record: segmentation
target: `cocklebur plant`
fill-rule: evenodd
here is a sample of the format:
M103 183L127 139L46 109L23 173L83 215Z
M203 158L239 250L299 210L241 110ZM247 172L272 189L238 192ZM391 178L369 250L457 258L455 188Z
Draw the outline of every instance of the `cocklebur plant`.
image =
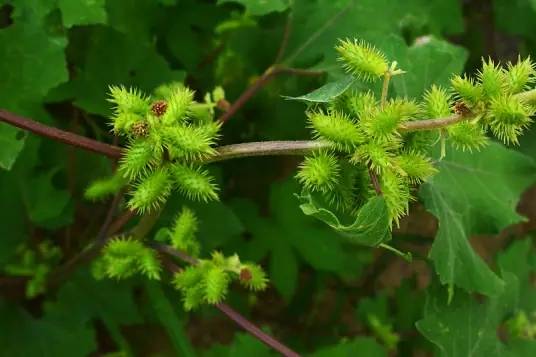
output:
M490 60L484 61L476 77L454 76L448 89L432 85L419 100L388 96L389 83L393 76L404 74L395 61L389 62L385 54L364 41L344 40L336 47L344 69L357 80L372 82L384 78L380 93L370 90L358 92L350 87L322 105L316 103L308 108L306 114L314 138L323 147L305 157L296 176L303 188L300 197L303 211L324 221L345 235L366 223L359 219L360 209L378 195L385 201L390 226L398 225L401 217L407 214L410 202L414 200L416 186L437 173L430 151L439 141L442 149L440 159L446 155L446 143L450 142L453 148L465 151L479 150L489 142L489 133L506 144L517 144L519 137L532 121L531 117L536 111L525 98L526 92L535 81L535 66L530 58L518 59L516 64L509 63L503 68ZM355 217L357 213L358 218L352 227L341 225L337 217ZM418 120L419 126L414 128L411 123Z
M203 201L218 200L217 187L208 172L200 164L215 154L214 145L219 135L220 123L213 120L215 104L212 99L221 100L223 94L221 89L216 89L212 95L205 96L205 103L197 103L194 99L194 92L180 84L175 83L157 88L151 97L145 95L136 89L130 89L114 86L110 87L110 100L114 105L114 112L111 122L112 130L115 135L122 137L126 140L127 149L120 161L117 173L112 177L95 181L85 192L86 199L97 199L116 192L125 185L129 186L131 196L128 205L129 209L142 213L156 210L164 203L174 189L190 199Z
M162 228L156 233L155 240L169 244L173 248L180 252L190 256L194 264L174 274L173 279L173 284L176 289L181 291L183 298L183 305L186 310L192 310L203 304L217 304L225 299L230 285L233 281L237 281L246 288L252 291L264 290L267 286L267 278L261 267L253 263L242 263L237 254L227 257L218 252L212 252L210 259L197 259L201 248L196 236L198 228L198 219L190 208L184 207L171 227ZM93 274L98 279L106 278L119 279L124 279L139 275L154 280L161 280L162 265L155 250L144 244L143 239L132 237L116 237L109 241L103 249L101 257L93 263Z

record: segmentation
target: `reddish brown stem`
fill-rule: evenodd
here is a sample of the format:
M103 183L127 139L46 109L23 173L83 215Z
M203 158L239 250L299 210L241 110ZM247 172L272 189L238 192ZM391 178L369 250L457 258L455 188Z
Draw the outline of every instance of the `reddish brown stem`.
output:
M30 131L36 134L56 140L80 148L105 155L111 158L119 158L121 155L121 148L94 140L72 133L59 129L45 125L27 118L22 117L0 109L0 120L16 127Z
M266 333L228 305L223 303L219 303L214 306L243 329L262 342L282 355L288 357L300 357L300 355L285 345ZM154 246L161 252L171 255L191 264L192 261L198 263L196 259L185 254L185 253L176 251L172 248L168 246L158 244ZM164 258L163 261L166 268L173 273L181 271L181 268L168 259Z

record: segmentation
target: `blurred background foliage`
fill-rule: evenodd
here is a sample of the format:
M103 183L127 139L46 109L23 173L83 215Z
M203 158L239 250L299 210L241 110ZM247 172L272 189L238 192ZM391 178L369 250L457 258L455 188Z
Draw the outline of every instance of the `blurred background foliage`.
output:
M375 44L409 73L392 81L395 93L418 98L432 83L446 84L453 73L474 72L482 56L504 61L532 54L536 51L536 0L217 0L0 0L0 107L47 124L107 142L114 141L105 118L112 112L106 98L108 85L132 85L148 92L164 82L182 81L195 90L199 100L219 84L231 103L274 62L296 68L325 71L322 76L305 77L280 74L264 87L223 127L222 144L261 140L307 139L303 104L281 98L305 94L327 82L342 78L333 48L338 38L363 38ZM205 253L215 249L263 264L271 280L271 289L255 298L235 289L228 298L230 304L297 350L313 356L428 356L536 355L534 271L536 267L532 237L536 224L536 189L527 189L518 207L526 220L499 233L489 221L496 214L472 215L466 231L477 236L470 243L507 284L503 293L483 300L457 289L449 306L446 289L436 286L433 270L425 258L437 229L436 219L417 202L394 236L399 248L413 252L417 259L412 264L382 251L345 247L332 231L302 214L293 193L299 191L293 177L299 159L289 157L240 159L212 166L222 188L222 202L190 205L202 221L199 234ZM267 356L273 353L209 307L187 314L181 308L179 294L166 287L134 279L126 282L95 281L84 266L71 274L68 279L45 289L47 273L76 255L94 238L106 214L107 203L89 203L81 197L90 180L109 174L113 168L109 159L34 136L0 123L0 317L0 356L75 356L98 355L121 356ZM487 179L494 189L509 183L517 187L507 196L515 206L522 190L536 181L533 160L524 156L532 170L522 183L513 176L502 181L484 175L471 187L464 187L464 172L455 172L443 184L452 190L453 207L478 201ZM157 228L169 224L185 202L177 196L169 201ZM517 150L532 158L536 155L536 130L531 130ZM485 162L521 160L516 154L496 151ZM441 208L426 206L441 218ZM471 190L466 201L458 199L466 190ZM285 51L277 56L287 32Z

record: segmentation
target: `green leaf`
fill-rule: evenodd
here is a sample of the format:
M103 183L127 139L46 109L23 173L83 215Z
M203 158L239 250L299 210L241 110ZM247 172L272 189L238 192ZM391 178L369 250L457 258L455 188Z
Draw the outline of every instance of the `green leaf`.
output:
M347 357L352 356L375 357L382 357L387 356L387 351L372 338L368 337L357 337L350 341L345 341L335 345L319 349L310 356L315 357Z
M270 197L270 217L259 217L258 208L251 204L241 201L236 203L232 206L241 219L247 230L253 237L252 241L239 243L239 255L245 259L260 260L266 255L270 254L270 271L269 275L274 285L283 296L288 299L294 295L300 258L316 270L342 274L356 274L363 263L354 250L345 246L346 242L342 239L334 239L333 232L330 228L314 219L302 214L294 195L300 188L294 180L289 180L282 183L277 183L272 186Z
M499 144L494 143L477 153L467 153L451 150L447 153L447 157L438 163L439 173L426 184L422 186L421 196L427 209L439 219L439 229L429 255L443 284L456 285L470 291L474 291L489 295L499 294L504 284L475 252L469 242L469 237L476 233L497 233L509 225L522 221L523 217L516 212L516 207L522 192L534 181L535 165L531 159L515 151L507 149Z
M339 68L334 49L337 39L352 38L361 38L366 34L374 33L379 36L392 34L400 36L413 32L418 33L422 32L435 34L457 32L463 31L463 20L461 6L458 0L414 0L399 2L394 2L390 0L295 0L293 7L292 30L285 62L297 66L313 66L318 69L334 69ZM393 61L399 58L388 58Z
M400 68L407 72L407 73L393 77L393 85L396 91L397 95L412 98L418 98L428 89L434 84L441 86L447 86L453 74L461 73L468 56L467 51L461 47L453 45L447 42L431 37L424 37L410 47L403 53L394 53L392 58L397 60Z
M53 182L53 178L58 170L52 170L47 173L34 176L24 180L21 186L22 197L26 205L30 220L40 226L51 228L67 225L72 222L73 216L73 210L70 193L65 189L59 189L54 186Z
M41 104L44 98L50 89L67 80L66 62L64 56L64 50L67 42L64 36L55 36L44 30L44 25L41 24L42 19L51 9L50 4L16 4L13 25L0 29L0 76L1 80L0 91L0 108L9 110L18 114L39 117L43 116ZM25 137L18 129L12 128L2 123L0 127L0 167L7 170L11 168L24 145Z
M0 123L0 167L6 170L10 170L24 146L25 140L25 134L20 130L8 125L4 123Z
M534 245L533 241L530 237L523 240L516 240L506 249L498 254L497 263L502 273L509 272L515 275L519 282L519 307L529 312L536 311L536 289L531 279L531 275L536 271L536 264L534 264Z
M96 350L95 332L87 321L79 321L75 323L59 320L45 316L41 318L35 318L19 306L0 300L0 328L2 332L0 336L0 346L2 346L2 354L6 356L17 357L35 356L50 357L85 357Z
M439 355L443 357L466 356L506 356L506 348L497 336L497 328L503 317L515 308L515 295L517 291L517 279L510 273L503 276L507 283L503 293L494 298L490 298L484 303L479 303L471 296L461 291L456 291L454 300L449 304L446 291L437 287L428 292L427 299L424 310L424 318L417 322L417 329L439 349Z
M237 3L243 5L245 8L247 13L254 16L260 16L268 14L274 12L281 12L286 10L289 6L289 0L218 0L217 4L232 3Z
M77 106L91 113L106 115L111 114L111 105L106 101L109 85L135 86L149 93L158 85L174 81L181 81L184 76L184 72L172 70L169 65L161 55L157 53L154 44L129 36L106 27L95 27L86 35L84 53L86 54L83 62L77 69L77 74L71 82L59 88L54 94L54 100L72 98ZM80 43L84 40L80 38L76 43Z
M328 83L321 87L307 94L300 96L295 97L289 96L284 96L285 99L289 100L293 100L302 101L308 103L325 103L329 102L342 94L355 82L355 77L347 75L337 81Z
M105 6L105 0L58 0L58 6L62 14L63 23L67 28L77 25L105 24L107 20L107 16Z
M384 198L380 196L373 197L362 207L358 211L355 221L350 225L342 225L335 214L327 209L318 206L310 194L299 196L301 203L300 207L304 214L314 217L324 222L340 234L348 239L348 241L354 244L372 247L376 247L380 244L390 240L390 225L387 207Z
M177 316L177 312L173 308L173 306L162 289L159 284L153 281L146 281L145 285L145 289L149 298L151 307L154 311L158 319L165 328L174 346L176 353L181 356L196 356L186 334L185 323Z

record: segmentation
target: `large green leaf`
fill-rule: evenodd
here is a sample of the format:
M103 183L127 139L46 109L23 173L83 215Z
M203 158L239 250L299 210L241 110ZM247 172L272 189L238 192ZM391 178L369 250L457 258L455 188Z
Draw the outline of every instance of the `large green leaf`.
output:
M380 196L374 197L359 209L355 220L352 224L348 225L341 224L338 217L332 212L322 207L319 207L313 198L309 193L298 197L302 203L300 207L304 214L314 217L324 222L340 234L346 238L353 244L375 247L391 239L390 228L390 224L387 207L384 198Z
M483 303L479 303L471 296L463 292L457 292L453 301L449 305L446 292L442 289L434 289L428 293L427 299L424 310L424 318L417 322L417 329L438 348L440 356L445 357L470 356L479 357L506 356L506 348L497 336L497 327L504 315L514 309L515 305L514 297L517 290L517 280L514 275L508 273L504 277L507 282L506 288L502 294Z
M15 2L14 19L14 24L0 30L0 79L0 107L21 114L42 117L42 101L50 89L67 80L66 62L64 56L64 50L67 43L65 37L54 35L47 31L42 19L53 9L50 4L35 4ZM24 145L24 135L14 128L0 124L0 168L10 170Z
M270 197L270 217L261 217L256 206L247 201L239 201L232 205L246 228L253 236L251 241L240 244L241 256L258 261L266 255L270 254L270 273L271 281L282 295L288 299L293 296L296 287L299 257L316 270L342 274L357 273L362 263L355 251L347 248L348 243L336 235L332 229L312 218L302 214L294 194L299 188L295 181L291 180L282 183L277 183L272 186Z
M493 143L478 153L465 153L449 149L447 157L438 164L439 173L426 184L422 186L421 195L427 209L439 219L439 229L429 255L443 284L456 285L462 287L468 291L474 291L489 295L497 294L503 289L503 283L470 246L469 237L476 233L496 233L509 225L522 221L523 217L516 212L516 207L522 192L534 181L536 170L534 162L529 158L515 151L507 149L499 144Z

